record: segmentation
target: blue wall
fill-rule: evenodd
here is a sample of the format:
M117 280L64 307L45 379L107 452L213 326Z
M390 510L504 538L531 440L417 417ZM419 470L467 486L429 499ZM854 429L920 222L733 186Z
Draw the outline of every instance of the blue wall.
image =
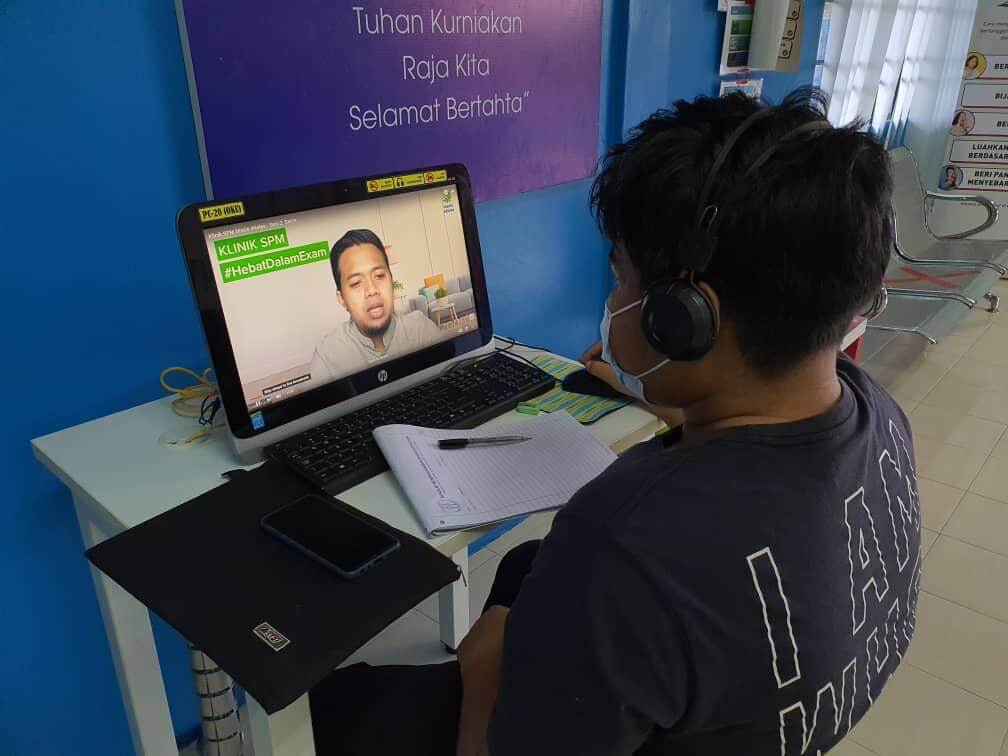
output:
M131 752L130 738L70 499L64 488L31 457L28 439L158 397L157 373L171 363L200 368L208 363L173 231L174 210L201 197L202 183L173 9L167 0L157 3L0 0L0 88L6 106L0 124L0 236L7 250L0 290L6 333L4 384L6 428L0 439L4 526L0 531L0 564L8 639L0 653L0 754L123 754ZM481 204L478 210L496 330L575 355L595 337L608 277L605 250L586 211L588 181ZM606 80L604 84L603 137L608 139L671 99L717 92L716 67L723 17L713 11L714 1L612 0L606 11ZM199 722L182 640L156 619L155 631L177 730L186 733ZM822 0L811 0L801 74L767 76L767 92L776 98L798 81L809 81Z

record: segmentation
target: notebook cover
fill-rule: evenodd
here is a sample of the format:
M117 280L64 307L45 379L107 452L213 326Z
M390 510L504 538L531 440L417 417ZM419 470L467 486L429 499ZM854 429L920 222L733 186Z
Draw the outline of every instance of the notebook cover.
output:
M259 518L315 489L280 464L269 460L257 469L239 474L235 479L88 550L85 555L97 567L213 659L271 714L292 703L377 633L428 596L459 577L457 565L426 543L392 528L350 507L351 512L393 531L401 541L401 549L356 580L345 580L262 530ZM266 622L273 631L254 632Z

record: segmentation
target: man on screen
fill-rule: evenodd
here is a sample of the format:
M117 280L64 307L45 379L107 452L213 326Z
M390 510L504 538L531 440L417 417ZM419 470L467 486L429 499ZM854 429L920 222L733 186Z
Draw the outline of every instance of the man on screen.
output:
M444 339L443 333L423 312L415 311L402 315L394 311L393 282L384 245L375 233L366 229L350 230L336 241L330 253L330 262L337 289L338 301L351 317L348 321L323 337L315 351L310 368L313 381L328 380L348 374L377 361L410 353Z

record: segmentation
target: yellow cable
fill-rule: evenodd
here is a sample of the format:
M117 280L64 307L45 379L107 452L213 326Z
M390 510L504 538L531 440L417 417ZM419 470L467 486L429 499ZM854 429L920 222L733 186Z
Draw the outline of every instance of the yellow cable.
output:
M209 397L216 397L218 393L218 388L216 383L210 379L212 368L207 368L201 375L187 368L178 366L171 366L162 371L159 378L161 386L171 394L175 394L176 398L172 400L171 405L174 412L185 417L200 418L203 402ZM167 380L167 376L173 373L180 373L195 380L195 383L181 387L170 384ZM191 443L207 435L220 425L216 424L198 429L195 433L185 439L185 443Z

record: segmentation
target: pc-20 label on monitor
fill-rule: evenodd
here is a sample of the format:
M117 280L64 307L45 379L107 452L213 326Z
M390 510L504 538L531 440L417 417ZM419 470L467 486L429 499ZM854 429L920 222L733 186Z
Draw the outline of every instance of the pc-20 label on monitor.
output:
M242 201L237 201L198 209L200 220L204 224L209 222L245 216L245 209Z
M254 634L274 650L278 652L290 644L290 640L282 634L267 622L264 622L252 629Z

